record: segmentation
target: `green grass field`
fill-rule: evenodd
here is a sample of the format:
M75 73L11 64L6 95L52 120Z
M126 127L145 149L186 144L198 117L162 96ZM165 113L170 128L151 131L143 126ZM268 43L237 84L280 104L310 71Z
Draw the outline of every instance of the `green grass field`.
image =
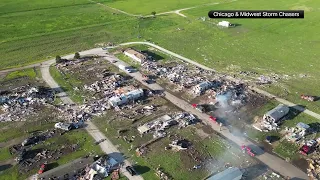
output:
M111 7L116 8L129 13L138 15L142 14L143 15L150 15L152 11L159 13L186 8L202 5L211 4L209 3L223 2L223 0L152 0L154 1L146 0L111 0L103 3Z

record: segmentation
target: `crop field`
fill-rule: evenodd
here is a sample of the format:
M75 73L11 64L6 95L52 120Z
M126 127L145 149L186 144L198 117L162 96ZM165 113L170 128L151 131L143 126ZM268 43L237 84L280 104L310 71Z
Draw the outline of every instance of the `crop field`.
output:
M64 54L90 48L96 43L105 42L118 42L119 38L130 39L131 32L125 29L121 30L124 26L134 26L131 22L135 22L135 19L121 14L115 13L100 5L86 1L61 1L45 1L39 0L27 1L22 0L18 1L6 1L2 3L0 17L1 24L0 29L0 49L2 56L0 69L12 67L20 66L49 58L58 54Z
M126 12L138 15L142 14L143 15L150 15L152 11L159 13L175 10L186 8L203 5L215 3L223 1L224 0L156 0L152 1L148 0L110 0L103 3L113 8L116 8Z

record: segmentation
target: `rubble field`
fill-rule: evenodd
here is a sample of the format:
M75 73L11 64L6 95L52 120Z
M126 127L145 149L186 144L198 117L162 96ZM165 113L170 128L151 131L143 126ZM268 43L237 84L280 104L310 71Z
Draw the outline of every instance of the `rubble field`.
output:
M180 176L187 177L202 178L210 174L212 169L207 169L208 162L204 159L218 158L221 152L226 151L224 146L218 151L199 144L201 138L208 139L212 137L212 133L206 133L213 130L207 129L201 135L197 134L193 137L188 136L196 129L202 129L202 122L198 120L195 116L179 109L161 97L161 92L155 92L144 88L141 95L139 89L144 87L140 84L115 70L107 68L111 64L102 58L97 57L89 59L70 60L57 64L56 68L70 80L70 78L81 79L81 83L71 90L74 92L81 91L92 95L85 98L81 105L76 105L79 111L88 115L88 119L93 119L94 123L109 137L118 148L134 161L138 162L137 171L141 173L146 179L154 179L156 175L162 178L170 178L179 179ZM170 83L189 89L188 93L192 95L193 98L205 95L209 92L214 97L219 100L208 104L225 111L230 110L229 105L234 110L240 109L248 100L244 85L239 83L229 82L218 79L212 79L213 74L197 68L190 70L182 64L177 65L176 62L170 62L164 67L153 67L153 64L146 65L152 70L164 70L152 76L166 79L168 76ZM184 165L179 172L183 175L177 175L168 162L163 161L163 159ZM247 160L240 166L244 169L252 165L257 165L254 160L241 152L242 156L247 157ZM94 72L87 71L93 66L103 67L105 63L107 66ZM205 89L193 88L203 82L207 83ZM213 138L218 141L223 141L223 138L216 136ZM152 154L160 154L167 155L160 158ZM255 176L255 178L268 172L267 168L266 171ZM185 75L179 71L192 72ZM230 164L239 165L238 162L230 162ZM224 167L221 162L217 167ZM171 71L176 71L173 76ZM238 161L243 161L240 156ZM185 130L187 133L180 133ZM197 74L202 77L196 77ZM146 167L150 169L147 172ZM209 76L201 76L205 74ZM209 140L208 144L212 144Z
M134 85L136 84L134 80L122 72L119 71L119 69L104 59L100 57L84 57L78 60L72 60L57 64L55 67L51 67L50 71L53 77L75 102L82 104L87 102L87 100L100 100L106 95L111 97L113 92L116 88L121 87L125 85Z
M38 69L31 69L23 70L7 74L1 81L0 98L0 133L2 134L0 138L0 165L4 168L0 175L1 179L24 179L37 172L42 164L47 163L46 170L56 167L71 160L85 155L101 153L100 149L89 135L81 129L68 132L55 128L58 121L59 122L69 123L74 126L88 119L89 115L79 110L75 107L62 104L57 105L55 99L55 90L45 87L42 81L39 80Z

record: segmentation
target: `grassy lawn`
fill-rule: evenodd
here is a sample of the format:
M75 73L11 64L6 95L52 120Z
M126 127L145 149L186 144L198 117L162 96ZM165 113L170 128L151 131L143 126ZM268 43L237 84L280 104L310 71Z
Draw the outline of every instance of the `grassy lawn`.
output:
M32 68L33 69L28 69L16 71L9 73L8 73L4 79L4 80L8 80L18 78L24 77L26 76L32 79L33 79L37 77L37 73L41 72L38 70L36 70Z
M132 67L136 69L139 69L140 65L141 67L140 63L134 60L127 56L122 53L120 54L116 54L115 56L121 60L128 64Z
M84 156L90 153L94 154L98 154L100 155L104 153L100 150L100 146L94 145L94 139L83 129L79 129L77 130L73 130L64 134L65 135L55 137L48 140L43 144L40 144L33 147L33 149L36 149L43 148L51 150L58 149L62 146L67 145L78 144L80 148L75 152L73 152L70 154L65 155L58 159L56 162L60 165L70 162L70 161Z
M3 147L5 148L0 148L0 162L3 161L13 158L12 157L11 153L10 155L9 147Z
M60 86L65 92L67 92L71 99L76 103L83 103L84 97L83 99L84 94L82 92L74 90L74 87L81 87L83 86L82 82L78 80L73 76L69 74L65 74L65 75L59 72L59 71L56 67L52 66L50 68L50 73L54 79Z
M297 159L299 156L298 151L299 147L295 144L287 141L282 141L278 146L276 146L275 150L274 148L274 152L275 152L283 158L285 159L288 158L291 160Z

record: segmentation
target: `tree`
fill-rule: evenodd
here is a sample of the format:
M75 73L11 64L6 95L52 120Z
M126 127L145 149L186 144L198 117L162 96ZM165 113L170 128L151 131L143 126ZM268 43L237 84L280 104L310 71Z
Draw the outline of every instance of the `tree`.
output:
M154 10L153 12L150 13L155 17L156 13Z
M61 63L62 62L62 58L58 55L56 57L56 63Z
M75 59L79 59L80 57L80 56L79 52L76 52L74 56Z

